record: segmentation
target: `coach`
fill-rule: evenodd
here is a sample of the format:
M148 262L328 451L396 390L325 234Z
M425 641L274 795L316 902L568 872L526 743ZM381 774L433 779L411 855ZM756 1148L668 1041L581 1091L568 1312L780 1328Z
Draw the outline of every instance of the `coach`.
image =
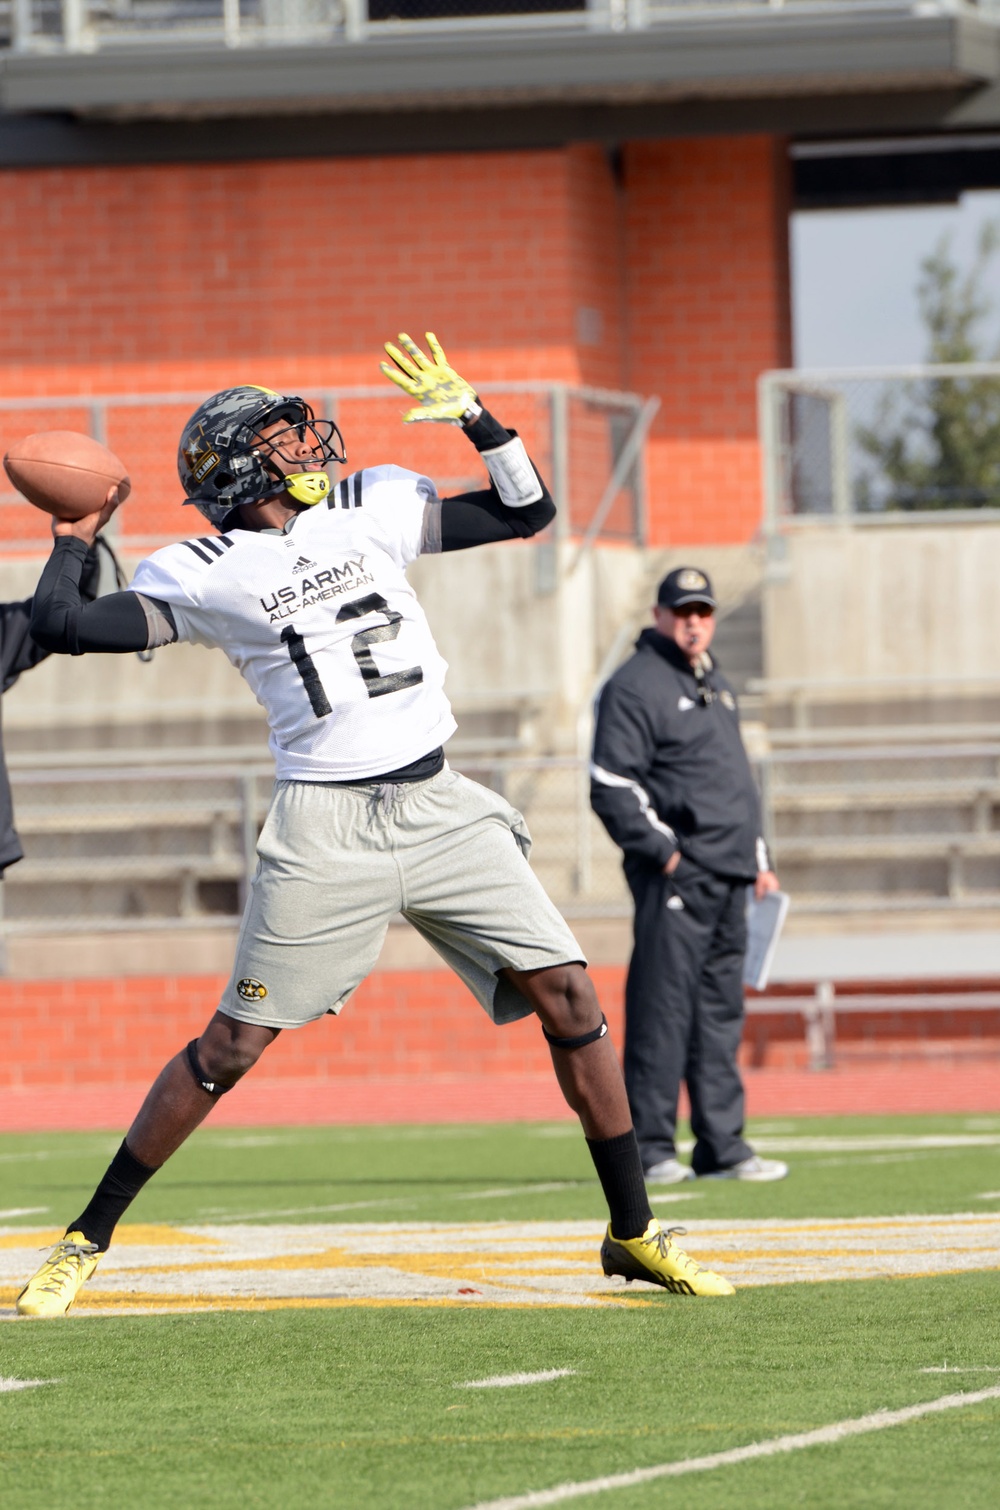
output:
M763 1181L784 1177L786 1165L757 1156L743 1138L744 1094L736 1059L743 1025L742 967L746 944L746 887L752 882L758 897L778 887L761 829L759 796L741 738L736 697L708 654L715 627L715 600L707 574L690 566L674 570L660 583L653 627L641 632L634 655L606 682L598 702L591 780L591 804L624 856L624 870L635 903L634 946L626 986L625 1079L647 1181L674 1184L695 1176ZM681 1078L687 1083L695 1143L690 1170L676 1159L675 1131Z

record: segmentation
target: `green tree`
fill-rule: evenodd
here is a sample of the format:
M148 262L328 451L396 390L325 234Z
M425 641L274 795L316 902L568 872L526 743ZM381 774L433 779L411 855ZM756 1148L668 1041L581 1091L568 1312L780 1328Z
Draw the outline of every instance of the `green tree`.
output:
M855 437L862 451L876 465L859 480L857 505L861 510L884 509L928 510L1000 506L1000 378L984 377L919 379L887 392L877 407L872 424L856 426ZM922 263L917 291L920 314L928 336L926 362L934 364L967 363L1000 359L1000 349L984 350L983 328L994 307L985 287L986 276L1000 245L1000 226L991 222L982 227L973 264L964 274L953 259L950 238L946 236Z

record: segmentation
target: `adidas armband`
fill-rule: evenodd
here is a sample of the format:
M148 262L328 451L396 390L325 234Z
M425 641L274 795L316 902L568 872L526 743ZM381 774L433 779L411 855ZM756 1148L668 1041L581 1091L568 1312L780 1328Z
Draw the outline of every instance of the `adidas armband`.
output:
M522 440L515 436L505 444L497 448L480 453L503 504L510 508L523 508L541 500L544 495L544 488L528 457Z

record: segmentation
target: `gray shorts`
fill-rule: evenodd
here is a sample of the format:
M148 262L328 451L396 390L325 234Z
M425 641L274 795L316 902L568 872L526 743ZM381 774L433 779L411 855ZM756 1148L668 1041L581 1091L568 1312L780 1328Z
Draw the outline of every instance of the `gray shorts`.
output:
M463 980L496 1023L506 1023L531 1014L527 1000L497 973L508 966L521 972L584 959L577 941L526 862L531 840L521 815L497 794L448 769L422 782L396 785L338 785L291 781L279 782L258 845L259 860L241 926L233 972L219 1009L237 1020L281 1028L297 1026L340 1008L376 964L391 917L401 912Z

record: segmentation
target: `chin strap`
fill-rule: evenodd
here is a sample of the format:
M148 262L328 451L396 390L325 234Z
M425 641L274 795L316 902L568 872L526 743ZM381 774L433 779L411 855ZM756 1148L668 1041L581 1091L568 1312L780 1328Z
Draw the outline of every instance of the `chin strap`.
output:
M329 495L331 484L329 476L325 471L311 470L287 474L285 478L285 490L294 500L312 507L320 502Z
M602 1012L601 1023L596 1029L575 1037L558 1037L550 1034L542 1023L542 1030L545 1038L550 1045L565 1050L573 1050L581 1048L606 1036L608 1032L608 1027L606 1018Z

